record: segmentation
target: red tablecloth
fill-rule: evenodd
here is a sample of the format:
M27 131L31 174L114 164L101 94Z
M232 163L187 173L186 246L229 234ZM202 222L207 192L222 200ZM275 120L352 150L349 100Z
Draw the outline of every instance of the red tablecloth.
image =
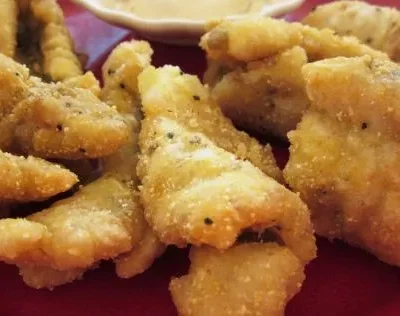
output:
M46 290L32 290L23 284L15 267L0 264L0 274L2 286L0 290L0 315L9 316L27 315L32 316L54 315L63 316L89 315L98 316L120 316L124 315L141 316L151 315L170 316L177 315L169 295L168 284L171 276L183 274L188 268L187 251L172 248L148 271L142 275L131 280L121 280L115 276L112 264L106 263L99 269L87 273L83 281L61 287L51 292ZM351 316L356 315L371 316L375 315L384 316L400 315L400 269L388 266L362 251L345 245L339 242L331 243L323 239L318 239L318 258L307 267L307 279L300 294L295 297L287 308L287 316ZM98 73L99 66L113 46L125 39L134 37L133 33L107 24L73 5L67 0L60 1L68 18L68 24L75 39L79 51L89 54L88 67ZM204 69L204 57L200 49L176 47L160 44L154 44L155 53L154 64L159 65L167 63L180 65L186 72L199 73ZM290 16L291 19L299 18L317 4L328 1L309 0L296 13ZM379 0L369 2L381 4L400 5L399 0Z

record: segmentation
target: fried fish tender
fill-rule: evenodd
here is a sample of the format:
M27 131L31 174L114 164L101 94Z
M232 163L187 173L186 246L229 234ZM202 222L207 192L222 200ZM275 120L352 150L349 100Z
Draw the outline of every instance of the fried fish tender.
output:
M63 271L78 268L88 268L100 260L113 258L122 253L129 251L135 243L139 242L142 232L138 228L143 216L138 211L136 204L136 199L128 185L111 176L107 175L84 187L71 197L57 202L47 209L32 215L24 219L8 219L0 221L0 229L5 237L0 242L0 257L4 262L21 266L41 266Z
M312 12L303 19L302 23L318 28L330 28L340 35L352 35L359 39L364 43L376 49L386 52L393 61L400 62L400 12L394 8L377 6L361 1L337 1L319 6Z
M5 84L0 86L0 103L2 111L0 113L0 148L6 150L11 146L19 147L25 153L45 158L75 159L96 158L109 155L115 152L127 141L128 133L128 127L119 113L113 108L101 101L88 90L77 88L72 88L62 83L45 84L40 79L29 75L27 68L20 65L6 56L0 54L0 82Z
M238 245L223 252L208 247L198 248L192 248L190 255L191 265L188 275L172 280L170 284L170 291L180 316L220 315L277 316L283 316L286 304L299 290L304 279L304 265L288 248L272 243L261 244L260 243Z
M105 85L102 91L102 99L111 104L115 104L119 112L131 115L138 121L141 119L140 102L137 79L139 75L144 69L150 65L153 51L148 43L144 41L131 41L122 43L114 49L104 64L102 69ZM139 243L133 247L131 251L115 259L116 269L117 275L122 278L129 278L141 273L148 269L156 259L164 253L166 246L159 240L150 227L147 227L144 232ZM137 136L139 132L139 125L137 123L132 144L133 150L131 164L123 173L130 173L132 176L132 181L137 185L140 183L136 173L131 170L136 170L138 159L137 151L139 152ZM113 161L114 165L124 166L119 164L117 155Z
M0 151L0 178L2 179L0 183L0 201L5 201L24 202L44 200L59 193L66 191L79 181L77 176L68 170L57 165L35 157L20 157L6 153Z
M399 124L400 98L400 68L397 64L365 56L357 58L337 58L318 62L304 66L304 73L308 94L312 102L311 108L305 115L297 130L288 134L291 144L289 161L284 171L285 177L290 186L298 192L311 209L313 222L316 232L331 239L342 239L367 250L389 264L400 265L400 256L398 250L400 246L400 238L397 232L400 227L400 221L396 211L400 206L399 176L400 134Z
M364 45L354 38L341 37L336 35L330 30L320 30L299 24L268 18L249 18L238 21L224 21L210 26L210 31L201 39L201 46L206 51L209 65L204 77L205 83L211 86L212 96L221 107L223 111L237 126L261 135L272 135L285 139L288 131L293 130L301 119L304 110L308 108L310 103L305 92L305 85L301 73L302 66L311 61L338 56L361 56L366 54L384 58L388 58L385 54Z
M264 58L284 51L295 46L300 46L305 50L310 61L312 61L340 56L349 57L368 55L378 58L389 58L386 54L373 49L366 45L364 45L354 37L342 37L335 34L334 31L327 29L320 30L309 26L298 23L292 23L277 19L260 17L252 17L235 21L229 20L223 20L219 22L214 22L209 25L209 31L201 39L200 46L206 51L209 58L220 61L247 62Z
M213 141L218 146L234 154L241 159L246 159L250 161L268 175L279 181L283 181L280 169L276 165L270 145L263 146L255 139L243 132L237 130L229 119L224 116L220 108L210 95L209 89L201 84L197 77L189 75L183 74L178 67L167 66L158 69L151 67L147 68L139 77L139 90L142 98L143 110L145 116L152 117L159 115L176 120L192 131L201 132Z
M125 94L126 90L119 88L118 92L107 88L113 87L122 78L126 80L134 75L138 59L143 52L138 48L147 45L149 49L144 54L149 54L148 63L153 50L146 43L134 41L128 44L121 45L110 55L109 60L115 60L115 55L122 49L130 49L130 58L126 60L121 60L121 64L117 68L114 76L106 77L105 82L105 88L102 92L102 97L115 105L122 114L129 127L129 142L115 154L104 159L103 164L104 176L81 190L81 197L85 199L91 198L87 188L93 188L93 194L100 194L106 201L96 200L81 207L83 214L88 214L94 218L87 221L86 226L82 227L79 210L74 205L77 194L64 204L72 211L68 212L53 209L54 215L42 214L47 224L56 225L63 227L72 223L74 227L80 227L81 241L71 243L75 252L87 252L87 244L91 243L93 256L82 262L78 262L76 258L69 259L69 246L59 248L59 261L64 265L51 265L38 261L28 260L28 263L19 262L21 273L26 283L36 288L50 288L70 282L81 277L86 270L95 266L99 260L115 258L122 253L127 260L122 265L124 276L129 277L140 271L132 269L145 269L156 257L155 249L156 243L151 244L148 239L143 243L145 236L149 236L148 232L149 228L144 218L143 211L138 199L136 169L138 148L137 143L137 138L139 123L135 116L139 105L137 94L132 94L121 99L120 94ZM79 237L67 231L63 239ZM106 216L102 216L102 210L107 210ZM55 216L65 216L58 220ZM132 256L136 256L137 261L132 260ZM109 199L112 206L106 205ZM117 261L117 273L118 272L119 261ZM98 235L90 236L93 232ZM99 187L103 182L105 186ZM54 242L60 243L56 238ZM55 231L60 232L59 227ZM108 227L113 228L107 231ZM69 265L64 264L70 261Z
M52 289L58 286L70 283L78 279L81 279L86 271L86 269L73 269L65 271L61 271L54 269L45 267L35 266L28 266L20 269L20 273L22 277L24 282L29 286L36 289L40 289L45 288Z
M145 115L139 140L141 154L138 166L138 174L142 181L141 194L147 220L162 242L183 247L190 243L197 246L208 245L221 249L226 249L232 246L242 231L248 229L261 232L271 228L277 229L284 243L302 260L310 260L315 254L315 243L308 210L299 197L288 190L247 161L239 160L232 154L216 146L204 134L192 132L169 118L158 116Z
M243 67L236 68L222 77L220 81L216 83L212 90L212 96L220 105L225 115L233 120L238 127L264 135L272 135L286 139L287 132L295 129L303 113L309 106L309 101L305 91L305 84L302 76L301 69L307 62L307 57L303 48L295 47L277 55L272 56L262 60L250 62Z
M0 29L0 52L10 57L14 56L16 48L17 29L18 9L16 0L3 0L0 4L0 19L2 22L2 26Z
M52 80L57 81L61 81L65 79L81 75L82 73L82 68L79 60L74 51L74 45L68 30L65 25L63 13L56 0L32 0L30 5L33 17L39 22L41 26L40 45L43 56L43 69L45 74L49 75Z
M130 278L136 275L140 274L144 272L149 268L150 268L154 261L164 253L166 249L166 245L160 241L160 240L150 227L148 227L138 245L134 246L132 250L128 253L122 255L115 260L116 266L116 271L117 275L121 278Z

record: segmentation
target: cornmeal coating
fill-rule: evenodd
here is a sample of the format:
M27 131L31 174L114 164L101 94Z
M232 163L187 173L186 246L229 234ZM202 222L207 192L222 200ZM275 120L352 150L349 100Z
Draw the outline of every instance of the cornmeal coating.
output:
M305 85L301 70L307 62L307 55L301 47L296 46L280 54L271 56L261 60L249 62L243 67L238 67L229 72L218 81L212 89L212 96L220 105L225 115L230 118L241 128L255 132L262 135L272 135L282 138L286 138L286 134L295 128L304 112L309 106L309 101L305 91Z
M308 210L297 195L288 190L247 161L240 160L232 154L216 146L212 141L202 134L191 131L171 119L159 116L153 117L147 115L142 124L140 139L141 156L138 167L138 174L142 181L141 194L147 220L162 242L183 247L190 243L197 246L208 245L221 249L227 249L235 243L241 232L248 229L262 234L265 230L272 229L299 258L306 261L314 257L315 243Z
M81 263L77 258L71 258L69 247L59 248L58 254L51 257L53 261L58 258L58 265L31 259L22 263L18 262L24 281L30 286L37 288L51 288L80 279L86 270L96 267L99 260L106 259L115 259L118 274L124 277L131 277L146 270L165 248L157 239L151 243L149 238L152 233L145 221L137 190L138 179L136 173L137 156L138 152L137 137L139 130L139 124L137 115L140 105L137 94L130 92L126 96L127 90L119 88L119 83L121 79L128 81L131 76L135 75L134 69L137 69L138 56L145 53L139 48L147 45L148 63L152 52L147 43L134 41L119 45L111 54L106 64L113 63L115 67L115 74L105 77L105 87L101 94L103 98L121 112L123 118L129 129L129 141L116 153L102 160L104 176L88 185L70 199L63 202L70 209L69 213L61 209L56 210L54 205L49 213L40 212L38 216L47 222L54 222L62 228L67 225L80 228L79 232L81 236L79 243L71 243L76 254L80 257L80 252L92 254L83 256ZM120 60L120 65L113 62L120 51L126 49L130 50L129 58ZM80 193L81 199L89 199L93 189L93 201L84 205L79 204L79 208L75 207L75 201ZM64 238L77 238L74 233L66 231ZM100 195L104 200L100 198L95 200L95 195ZM59 243L57 239L53 236L54 244ZM91 242L91 251L86 250ZM82 228L85 218L89 219ZM57 227L56 232L63 231ZM82 208L82 215L78 209Z
M7 150L11 147L17 147L25 153L45 158L77 159L90 158L96 158L109 155L115 152L127 141L128 133L128 128L121 115L112 107L101 101L92 93L88 90L80 88L74 88L67 84L59 83L44 83L38 78L29 75L28 69L4 55L0 55L0 142L0 149Z
M183 74L178 67L169 66L165 66L157 69L153 67L146 68L139 77L139 89L142 100L144 115L154 117L158 115L173 119L187 128L192 131L202 133L213 141L218 146L234 154L239 158L248 160L268 175L279 181L282 180L281 172L277 166L269 145L261 145L256 139L252 138L247 134L239 131L235 128L230 120L224 116L218 104L211 98L209 89L201 84L197 77L189 75Z
M290 158L284 172L286 180L293 189L298 192L311 209L313 222L316 232L331 239L341 239L367 250L389 264L400 265L400 256L398 250L400 246L400 238L397 232L400 228L400 220L397 213L400 203L399 185L400 181L400 165L398 157L400 153L399 135L400 87L400 66L392 62L367 56L355 58L337 58L318 62L304 66L304 74L307 85L307 89L312 105L310 109L305 115L297 130L289 133L290 146Z
M16 42L17 33L18 13L18 8L16 0L2 0L0 3L0 21L2 21L2 25L0 29L0 52L10 57L13 57L15 53L17 43Z
M209 247L197 248L193 247L190 254L191 266L188 274L182 277L173 279L170 284L170 291L180 316L201 316L205 315L214 316L225 315L240 316L244 315L253 316L283 316L287 302L298 292L305 277L303 264L288 248L280 246L274 243L253 243L237 245L223 252Z
M211 23L208 33L203 36L200 46L206 51L208 62L208 68L204 76L205 83L210 85L212 98L220 105L223 111L236 125L245 130L250 131L262 136L273 136L283 139L287 139L287 132L295 129L303 114L310 104L305 89L305 85L301 70L304 65L311 61L340 56L362 56L366 54L382 58L389 58L385 54L361 44L356 38L336 36L332 30L321 30L300 24L269 18L256 18L252 17L238 21L226 21Z
M44 200L57 194L69 190L72 186L78 182L77 176L68 170L60 166L35 157L30 156L26 158L13 155L6 153L0 151L0 201L22 202L37 201Z
M366 44L374 48L385 52L393 60L400 63L400 12L395 8L386 7L373 5L363 1L338 1L321 5L317 7L303 19L302 23L321 29L328 28L333 30L340 35L354 36Z
M318 60L340 56L349 57L368 55L378 58L389 58L386 54L373 49L353 37L344 37L336 35L333 30L325 29L321 30L295 22L288 22L281 19L277 19L261 17L251 17L235 21L226 20L210 23L208 32L201 39L200 46L206 51L209 58L225 62L247 62L264 58L279 53L295 46L300 46L305 50L310 61Z
M41 50L43 57L43 72L49 76L53 81L61 81L65 79L81 75L82 73L82 66L77 56L74 51L74 44L67 28L66 28L62 10L56 0L32 0L30 6L33 18L40 23L41 27L40 44Z

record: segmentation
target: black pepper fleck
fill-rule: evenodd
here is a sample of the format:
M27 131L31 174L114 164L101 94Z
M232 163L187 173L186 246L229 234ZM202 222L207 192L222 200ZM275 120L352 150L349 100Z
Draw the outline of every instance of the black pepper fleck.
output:
M82 153L86 153L86 150L83 148L79 148L79 151Z
M109 69L107 73L109 74L107 75L111 75L115 73L115 71L111 69Z
M207 225L212 225L214 223L212 219L208 217L207 216L204 220L204 223Z
M192 138L191 138L189 142L191 143L189 144L197 144L197 145L201 144L201 140L199 136L195 135L197 136L195 136Z
M73 105L69 102L66 102L65 105L65 107L69 108Z
M373 40L371 37L369 37L365 39L365 41L367 44L371 44Z
M180 71L180 75L183 75L185 73L182 71Z
M18 77L21 75L17 72L15 72L15 75Z
M369 125L365 122L363 122L361 126L362 130L365 130L368 126Z
M60 124L59 123L56 127L58 131L62 131L63 129L62 125Z
M173 139L175 135L174 134L173 132L168 132L167 135L168 140L169 139Z
M196 101L200 101L200 97L197 95L193 95L193 99Z
M125 84L124 83L120 83L120 85L119 85L121 89L125 89Z

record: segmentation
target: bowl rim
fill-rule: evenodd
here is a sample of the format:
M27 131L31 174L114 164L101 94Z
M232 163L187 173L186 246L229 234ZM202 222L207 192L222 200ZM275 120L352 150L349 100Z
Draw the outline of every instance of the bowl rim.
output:
M126 12L113 8L111 8L101 4L101 0L72 0L72 2L84 7L100 18L116 24L123 25L130 28L150 31L171 29L175 30L180 29L190 29L203 31L209 20L195 20L184 18L165 18L155 19L143 18L132 12ZM270 17L283 15L297 8L306 1L304 0L281 0L278 2L264 5L261 11L254 13L255 16L259 16ZM249 15L241 14L238 15L228 15L223 19L236 20Z

